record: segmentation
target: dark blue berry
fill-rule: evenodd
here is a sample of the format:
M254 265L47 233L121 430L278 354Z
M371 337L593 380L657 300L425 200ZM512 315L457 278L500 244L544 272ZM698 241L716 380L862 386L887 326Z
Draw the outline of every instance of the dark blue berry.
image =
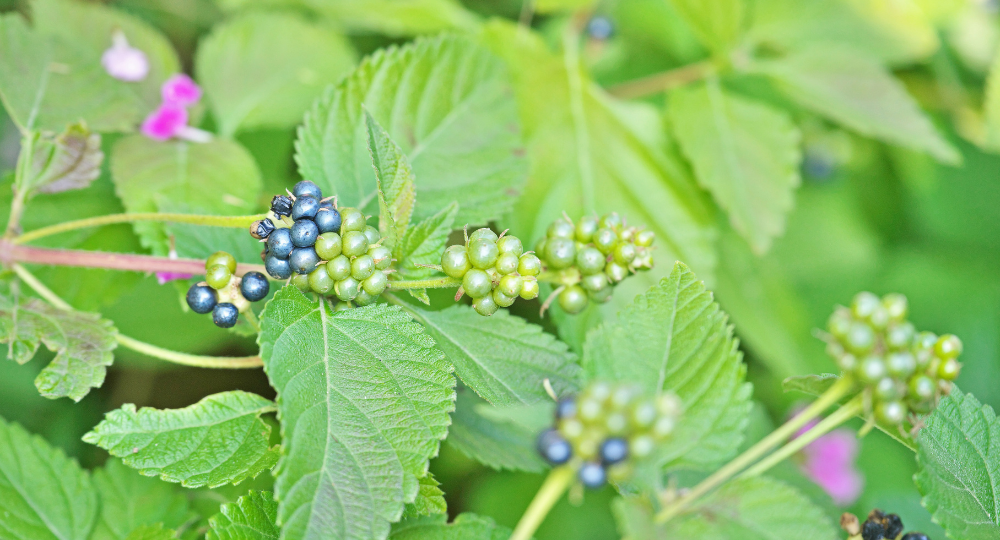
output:
M293 245L300 248L312 246L314 245L319 234L319 230L317 226L312 220L307 219L303 219L295 222L290 230L291 234L291 240Z
M605 16L598 15L589 20L587 27L587 33L593 38L599 40L606 40L610 38L614 31L614 26L611 20Z
M319 187L314 183L308 180L304 180L299 182L294 186L292 191L295 197L312 197L318 200L322 198L322 193Z
M221 303L216 305L213 311L213 322L218 326L222 328L229 328L234 327L238 319L239 313L236 307L231 303Z
M267 248L269 256L281 259L287 259L295 245L292 242L290 229L286 228L281 228L272 232L267 241Z
M196 284L191 286L186 296L187 303L194 312L200 314L205 314L213 310L217 302L215 291L210 287L206 285L200 285Z
M901 540L930 540L926 534L919 532L910 532L903 536Z
M895 514L887 514L884 521L885 533L885 538L894 539L897 537L903 532L904 526L899 516Z
M251 237L252 236L257 239L265 239L274 231L275 227L270 219L264 219L253 223L250 228Z
M314 220L321 233L332 232L339 232L342 220L339 212L335 209L333 209L331 204L331 207L325 209L321 208L316 215Z
M601 459L605 465L612 465L624 461L628 456L628 444L626 440L621 438L608 438L602 444L600 450Z
M333 201L329 199L320 199L320 208L324 208L333 209L334 207Z
M294 220L307 219L311 219L315 217L320 207L318 199L311 197L299 197L295 202L293 206L291 215Z
M885 537L885 529L882 524L876 521L870 519L865 521L862 528L862 536L863 540L883 540Z
M603 466L599 463L587 462L582 465L578 472L578 478L585 487L595 489L603 486L606 481L606 472Z
M539 452L546 461L553 465L559 465L567 462L572 457L572 448L569 442L565 440L559 432L555 429L548 429L540 434L537 441L537 448Z
M293 250L289 257L288 262L291 269L295 272L301 274L307 274L314 270L320 259L313 247L300 247Z
M246 300L253 302L259 301L266 297L269 291L269 283L266 277L261 272L249 272L243 276L240 285L241 293Z
M555 414L556 419L561 419L575 416L577 407L576 406L575 398L570 397L559 400L556 407Z
M280 259L272 255L268 255L264 262L266 270L270 276L276 279L288 279L292 274L291 268L287 259Z
M271 203L271 211L277 216L289 216L291 213L293 204L292 199L286 196L278 195L273 197Z

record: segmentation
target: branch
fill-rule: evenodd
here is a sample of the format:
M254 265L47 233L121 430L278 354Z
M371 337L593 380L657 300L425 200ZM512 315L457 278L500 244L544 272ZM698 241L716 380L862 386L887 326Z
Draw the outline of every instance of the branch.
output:
M14 239L15 243L21 244L59 233L74 230L111 224L144 221L168 222L232 228L248 228L255 221L266 218L266 214L243 216L223 216L159 213L127 213L125 214L115 214L71 221L45 227L28 232Z
M663 92L703 79L716 70L713 63L709 61L702 61L617 85L608 89L609 93L619 98L628 99L643 97L647 95Z

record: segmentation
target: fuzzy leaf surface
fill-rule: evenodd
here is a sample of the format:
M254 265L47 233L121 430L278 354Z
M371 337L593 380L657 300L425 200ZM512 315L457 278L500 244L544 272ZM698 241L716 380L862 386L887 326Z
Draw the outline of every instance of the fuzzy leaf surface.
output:
M89 540L125 540L134 531L142 527L160 524L169 529L178 528L191 518L188 499L176 487L153 478L146 477L127 467L119 459L110 459L102 469L95 470L92 476L93 483L101 502L101 513Z
M368 136L363 107L384 127L408 158L413 170L420 205L414 211L414 219L427 218L454 201L459 202L459 223L485 223L509 211L526 175L516 108L503 64L488 51L465 37L446 36L432 39L421 39L404 47L383 49L368 58L350 75L327 91L307 115L296 142L296 157L302 176L318 184L325 192L338 194L340 204L358 207L373 216L378 208L376 182L367 145Z
M7 358L22 365L32 359L42 343L57 355L36 377L35 384L41 394L52 399L66 396L78 402L89 393L91 388L100 387L104 381L107 367L113 363L113 351L117 346L117 331L112 322L95 313L60 310L38 299L22 299L4 287L0 287L0 343L8 345Z
M703 44L715 51L721 53L727 52L729 47L733 45L742 31L743 19L747 10L744 0L715 0L711 1L695 0L670 0L678 12L690 26Z
M918 471L914 478L923 497L922 503L932 514L934 521L942 525L950 537L959 540L985 540L1000 537L1000 423L991 407L981 404L972 394L965 394L956 388L951 395L942 399L935 410L927 418L917 438L918 450L917 455Z
M311 301L293 286L286 286L274 296L261 315L263 330L259 339L266 372L277 394L284 450L278 466L275 486L283 537L306 540L334 537L348 539L386 538L391 524L402 516L404 504L414 502L419 490L419 479L427 473L428 459L436 454L441 440L446 435L455 398L453 369L428 335L399 308L379 305L335 312L326 304Z
M417 280L426 279L438 273L436 270L418 265L440 265L442 254L446 246L448 238L454 227L454 222L458 212L458 203L451 203L436 214L408 227L394 250L395 263L399 271L398 275L400 280Z
M278 540L280 536L280 529L277 524L278 504L270 492L251 491L250 493L239 498L238 502L221 505L220 513L209 519L210 529L206 536L206 540Z
M459 395L453 417L453 424L449 430L447 442L468 457L494 469L521 470L531 472L540 472L545 470L547 466L536 450L535 443L538 431L513 421L493 417L484 413L489 404L465 388Z
M478 516L470 513L464 513L457 516L453 523L447 523L447 516L442 514L409 519L393 526L393 530L390 536L391 540L507 540L513 532L509 529L498 525L490 518Z
M412 168L399 146L393 141L385 130L366 110L365 117L368 134L368 148L376 178L379 203L379 228L388 248L393 249L405 233L409 225L416 201L416 190Z
M104 154L101 149L101 136L90 132L83 124L72 124L62 133L50 139L46 138L38 141L35 149L29 189L42 193L56 193L69 190L86 188L100 175Z
M292 14L251 12L213 27L213 31L200 44L195 62L198 78L204 89L223 135L230 136L241 129L270 128L286 128L296 125L325 86L338 81L355 63L355 53L343 35L332 29L312 24Z
M800 184L799 167L802 155L799 150L800 134L788 115L767 105L726 92L714 80L704 84L677 90L670 93L669 114L675 136L692 164L699 181L728 213L732 224L758 254L767 252L773 238L784 232L786 216L793 204L795 188Z
M405 519L423 515L442 514L447 514L447 506L443 492L440 488L440 483L434 478L432 474L428 474L419 479L419 490L414 502L406 505L403 517Z
M271 468L277 461L279 450L268 446L270 427L258 417L275 409L272 402L255 394L239 391L230 391L209 396L186 408L163 410L146 407L137 410L132 403L106 414L105 420L84 436L83 441L102 447L145 476L157 476L164 481L180 483L186 487L215 486L238 483Z
M650 393L673 392L683 401L684 410L674 432L648 461L655 467L709 469L733 455L742 441L751 405L750 396L751 386L744 382L746 369L726 317L703 284L683 263L677 263L670 275L643 295L635 298L619 315L617 322L604 324L589 334L584 348L583 367L591 378L636 383Z

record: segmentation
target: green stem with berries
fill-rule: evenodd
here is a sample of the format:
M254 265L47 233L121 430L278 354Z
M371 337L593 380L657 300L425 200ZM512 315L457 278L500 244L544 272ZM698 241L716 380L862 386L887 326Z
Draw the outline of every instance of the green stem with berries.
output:
M463 282L458 279L450 277L444 277L435 279L419 280L412 280L388 281L387 290L402 290L415 289L438 288L444 288L460 286Z
M516 526L510 540L530 540L535 532L556 502L558 501L569 486L574 476L574 470L568 466L560 466L551 471Z
M126 213L107 215L71 221L41 228L22 234L12 241L18 245L56 234L69 231L112 224L145 221L180 223L208 226L235 228L249 228L252 223L265 218L267 214L262 214L243 216L225 216L159 213Z
M847 377L842 377L822 395L803 411L691 489L687 494L659 512L656 517L656 523L665 523L686 509L690 504L731 478L755 462L833 405L852 391L855 383Z

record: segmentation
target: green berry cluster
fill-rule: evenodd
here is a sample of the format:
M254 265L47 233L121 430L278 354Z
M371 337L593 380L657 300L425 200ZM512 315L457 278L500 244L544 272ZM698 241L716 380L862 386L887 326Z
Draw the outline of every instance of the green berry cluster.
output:
M855 378L870 396L876 419L884 425L898 426L908 419L909 413L924 414L931 411L941 397L951 391L953 380L958 376L961 366L957 359L962 349L962 344L958 337L951 335L938 336L929 332L917 332L913 324L907 321L908 305L904 295L890 294L880 298L871 292L862 292L855 296L850 307L838 307L829 320L828 352L846 374Z
M631 474L633 458L640 459L650 455L658 442L673 433L681 411L681 401L674 395L669 393L653 398L644 396L640 388L627 384L614 385L603 381L598 381L591 384L576 397L564 398L557 404L554 427L539 435L538 448L543 457L553 465L568 464L578 469L579 480L587 487L599 487L608 479L617 482L624 480Z
M462 280L461 291L473 299L473 306L478 313L488 317L502 307L510 307L518 296L527 300L535 299L539 293L539 286L536 277L541 271L541 260L531 252L524 253L521 240L512 235L498 235L488 228L481 228L469 235L465 245L453 245L446 249L442 256L441 265L445 274L453 278Z
M266 297L269 291L269 281L261 272L249 272L241 278L236 276L237 262L231 254L221 251L215 253L206 260L206 280L191 286L186 295L186 301L193 311L200 314L212 313L214 323L221 328L230 328L236 324L239 314L247 312L251 303L261 300Z
M558 297L559 306L565 311L572 314L581 312L591 300L600 303L608 301L612 294L612 287L636 271L649 269L653 266L652 247L655 236L653 231L627 225L617 213L609 213L600 218L592 216L582 216L575 224L567 216L555 221L549 226L546 236L534 246L545 266L545 270L556 275L554 281L562 287Z

